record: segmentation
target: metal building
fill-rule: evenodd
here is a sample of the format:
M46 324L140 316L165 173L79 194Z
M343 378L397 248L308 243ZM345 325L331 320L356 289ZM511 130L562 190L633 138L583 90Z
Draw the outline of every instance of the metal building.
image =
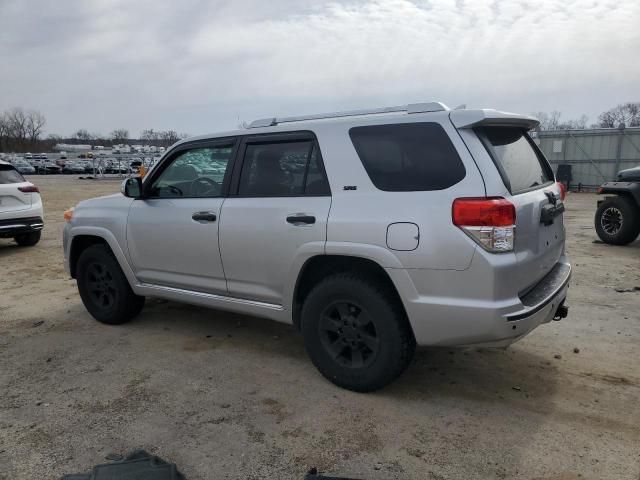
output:
M580 188L589 189L595 188L604 182L614 180L618 171L640 165L640 127L614 129L610 128L575 130L564 130L542 131L534 134L534 139L551 163L553 168L557 172L559 165L569 165L571 170L571 190ZM569 167L560 167L565 170Z

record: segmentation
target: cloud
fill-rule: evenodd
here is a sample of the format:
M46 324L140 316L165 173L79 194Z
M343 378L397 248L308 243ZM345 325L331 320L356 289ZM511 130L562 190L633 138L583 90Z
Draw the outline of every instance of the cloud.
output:
M169 128L196 133L234 127L238 119L431 100L523 111L562 109L566 117L587 113L593 120L600 111L625 100L636 100L640 69L636 53L640 45L640 3L634 0L590 1L387 0L334 2L280 0L220 2L189 0L161 5L153 1L129 2L121 0L69 1L62 10L56 2L5 0L0 6L0 58L7 59L0 80L0 109L16 105L39 109L49 118L49 130L65 134L82 127L105 132L120 126L136 131L146 127Z

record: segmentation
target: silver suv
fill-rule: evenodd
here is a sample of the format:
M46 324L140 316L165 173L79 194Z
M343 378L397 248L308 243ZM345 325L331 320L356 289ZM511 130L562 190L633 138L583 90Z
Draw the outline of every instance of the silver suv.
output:
M391 382L407 367L416 346L505 346L525 336L538 325L567 316L565 301L571 268L564 254L563 191L544 157L527 132L538 124L534 118L491 110L450 110L439 102L396 107L254 121L247 129L193 138L176 143L144 178L127 178L120 194L83 201L65 215L64 254L67 271L76 280L84 305L97 320L113 325L129 321L142 310L145 297L156 297L264 317L298 326L312 361L324 376L339 386L358 391L373 391Z

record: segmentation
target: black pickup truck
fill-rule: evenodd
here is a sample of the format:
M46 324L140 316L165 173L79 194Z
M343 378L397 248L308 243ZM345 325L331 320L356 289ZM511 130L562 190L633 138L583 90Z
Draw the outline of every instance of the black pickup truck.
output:
M620 171L616 181L604 183L598 190L598 194L613 195L597 202L598 206L595 217L595 226L597 234L603 242L618 245L625 245L634 241L640 233L640 166Z

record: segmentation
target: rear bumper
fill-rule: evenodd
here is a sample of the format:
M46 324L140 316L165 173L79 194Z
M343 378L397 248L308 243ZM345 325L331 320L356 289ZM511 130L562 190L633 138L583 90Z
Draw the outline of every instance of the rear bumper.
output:
M4 220L0 220L0 238L10 238L22 234L31 233L42 230L44 226L44 223L42 217L25 217L21 218L15 218Z
M443 346L487 346L504 347L522 338L538 326L551 321L557 315L561 317L567 316L564 304L568 291L572 267L563 255L550 272L525 294L514 298L499 300L489 300L467 299L454 296L436 297L416 294L415 297L402 295L402 290L409 287L408 283L399 288L418 345ZM390 274L397 285L402 282L402 274L397 271Z
M525 294L519 297L524 307L521 312L510 314L506 316L507 321L513 322L530 318L536 315L539 311L544 310L547 305L554 303L564 290L566 298L566 290L570 280L572 268L570 264L558 262L546 276Z

